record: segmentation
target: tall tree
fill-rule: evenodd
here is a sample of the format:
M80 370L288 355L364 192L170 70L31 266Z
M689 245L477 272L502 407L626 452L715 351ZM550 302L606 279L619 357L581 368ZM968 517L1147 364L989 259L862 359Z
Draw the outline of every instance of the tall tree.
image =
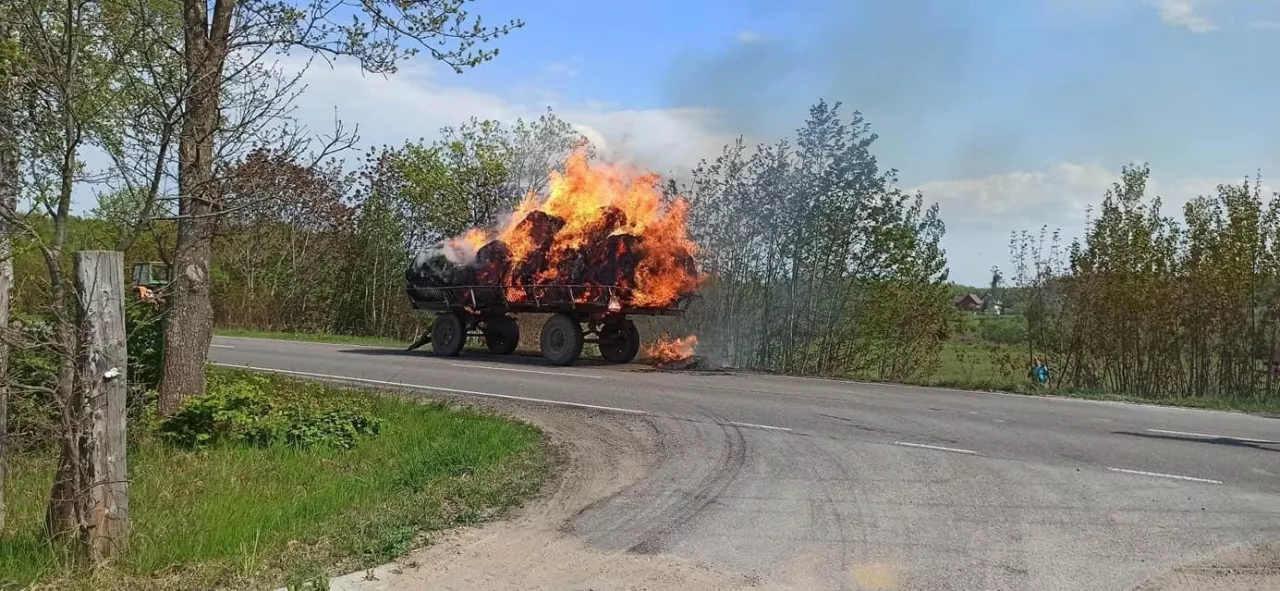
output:
M20 161L16 113L18 109L16 64L17 48L16 28L9 13L13 7L0 8L0 535L4 530L6 510L4 494L8 451L8 414L9 380L8 371L9 353L8 332L10 300L14 279L13 252L13 221L17 207L17 199L20 188Z
M922 199L894 188L895 172L881 170L870 149L876 138L858 112L842 118L838 104L817 102L795 139L758 147L751 154L741 139L727 146L720 157L695 169L691 190L693 234L701 247L702 267L715 278L705 289L695 321L711 349L705 351L740 365L803 373L868 373L900 380L926 371L940 344L940 326L944 325L946 264L939 243L943 228L935 207L924 208Z
M354 56L365 71L394 72L399 61L418 52L416 47L404 47L406 41L424 46L432 57L459 72L494 58L498 50L471 50L475 44L495 39L524 24L517 20L495 28L486 28L478 18L471 24L464 0L371 0L359 3L360 12L353 16L341 0L313 0L302 5L282 0L218 0L210 5L209 0L183 0L183 45L186 80L186 107L179 136L179 223L174 282L165 327L165 355L159 410L163 416L175 411L186 396L204 392L204 366L212 333L213 314L209 275L218 202L213 184L217 133L222 112L221 97L227 74L224 66L233 54L263 55L273 49L301 49L331 56Z
M58 367L54 398L61 411L60 458L51 493L47 522L50 532L57 535L76 531L75 498L86 490L80 483L80 426L75 385L75 357L77 338L72 310L66 257L72 197L76 185L88 180L79 154L100 138L102 129L114 126L119 102L106 99L119 77L128 52L140 44L136 29L116 11L114 3L88 3L71 0L35 0L6 6L1 16L9 29L6 87L20 97L21 111L6 110L6 116L21 115L21 123L5 125L11 142L15 130L21 134L23 172L31 181L30 200L52 224L51 236L38 233L28 217L17 211L13 200L0 210L12 237L16 229L32 240L43 258L48 284L47 312L55 335L50 347L57 359ZM20 62L12 60L15 38ZM15 181L24 176L4 174ZM15 185L6 181L7 192Z

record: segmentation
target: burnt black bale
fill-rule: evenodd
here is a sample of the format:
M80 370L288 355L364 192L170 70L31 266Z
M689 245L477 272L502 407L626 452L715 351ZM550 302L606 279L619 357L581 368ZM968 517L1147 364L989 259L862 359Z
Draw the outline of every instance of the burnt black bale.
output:
M614 232L625 226L627 219L626 214L620 209L614 206L604 206L599 209L596 217L582 230L583 238L583 246L570 251L563 250L556 253L555 260L557 260L555 278L551 283L572 285L602 284L596 277L595 269L598 265L593 255L608 247L606 243ZM602 283L608 285L613 283Z
M641 241L641 237L629 234L614 234L593 245L588 256L590 267L588 281L595 284L631 288L635 287L635 273L639 260L638 251Z
M555 280L551 282L556 284L579 285L587 283L590 269L590 263L587 254L584 250L580 249L566 253L556 266L556 273Z
M543 211L531 211L516 227L515 233L527 235L530 239L534 247L527 257L517 265L513 278L517 285L532 285L539 283L538 276L547 270L547 266L550 259L548 252L558 232L564 227L564 220Z
M514 283L521 285L532 285L538 283L538 277L546 271L549 260L548 252L554 240L555 236L566 223L563 219L536 210L531 212L516 226L515 233L530 236L533 249L524 260L515 266L514 277Z
M413 287L446 287L464 284L470 278L471 270L464 266L455 263L449 260L443 249L435 248L421 252L415 259L406 271L405 275L408 286Z
M535 251L544 251L549 248L556 234L562 229L566 222L561 218L553 216L541 211L536 210L529 213L517 226L515 230L517 233L529 236L535 247Z
M546 250L535 250L529 254L527 258L515 266L514 277L514 283L518 285L534 285L542 282L538 279L547 268L549 257Z
M511 269L511 252L507 244L499 240L493 240L477 251L476 262L476 285L499 286L505 284Z

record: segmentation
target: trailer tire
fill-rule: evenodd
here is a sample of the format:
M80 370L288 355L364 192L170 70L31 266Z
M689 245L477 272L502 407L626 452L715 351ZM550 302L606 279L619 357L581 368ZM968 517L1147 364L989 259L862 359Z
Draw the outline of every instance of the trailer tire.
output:
M515 319L507 316L497 316L485 320L485 325L483 332L487 348L493 355L510 355L515 351L519 343L520 332L519 327Z
M436 355L449 357L456 356L461 352L466 341L466 335L465 324L461 316L454 312L445 312L437 315L432 330L432 342L433 350Z
M562 366L573 364L581 355L584 342L584 336L580 323L573 317L564 313L559 313L552 316L543 326L540 337L540 346L543 356L553 364Z
M610 363L623 364L630 363L638 354L642 343L638 329L633 321L625 318L605 323L600 330L598 346L602 357Z

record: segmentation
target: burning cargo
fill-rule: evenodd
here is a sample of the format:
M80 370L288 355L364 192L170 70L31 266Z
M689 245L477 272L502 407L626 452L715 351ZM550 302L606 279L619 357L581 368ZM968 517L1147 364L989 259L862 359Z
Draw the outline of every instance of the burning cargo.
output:
M555 364L569 364L579 358L584 342L598 342L603 357L610 362L627 363L640 351L639 333L627 314L680 314L699 283L694 256L697 251L686 230L687 203L681 198L665 201L654 174L635 176L606 165L590 166L584 154L572 155L563 174L552 173L547 197L530 194L498 230L473 229L420 254L406 272L407 292L415 308L438 312L429 340L437 355L458 355L467 336L483 336L492 352L505 355L513 351L520 333L509 312L554 312L542 329L541 342L542 353Z

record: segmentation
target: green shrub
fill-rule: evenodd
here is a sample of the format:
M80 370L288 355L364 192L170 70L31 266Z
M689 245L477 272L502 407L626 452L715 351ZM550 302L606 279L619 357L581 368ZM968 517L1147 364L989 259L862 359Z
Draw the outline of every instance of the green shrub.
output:
M50 445L55 441L60 422L58 407L54 395L58 371L58 358L50 345L53 341L53 329L51 324L43 318L17 313L11 321L11 337L15 341L9 346L8 373L6 377L9 383L8 430L10 444L15 450L30 450Z
M1027 339L1028 333L1025 317L1018 315L994 316L981 317L979 321L979 334L982 340L988 343L1007 345L1013 345L1025 343Z
M210 373L207 394L187 399L175 414L160 423L161 437L178 446L195 448L222 443L237 443L259 446L282 444L302 448L315 446L348 449L354 447L360 438L380 434L382 421L374 416L371 403L367 398L356 395L336 396L320 396L324 389L308 384L292 384L287 388L275 388L273 379L261 375Z
M136 298L127 298L125 308L128 357L128 378L133 390L140 392L154 389L158 386L163 368L163 308L138 301Z

